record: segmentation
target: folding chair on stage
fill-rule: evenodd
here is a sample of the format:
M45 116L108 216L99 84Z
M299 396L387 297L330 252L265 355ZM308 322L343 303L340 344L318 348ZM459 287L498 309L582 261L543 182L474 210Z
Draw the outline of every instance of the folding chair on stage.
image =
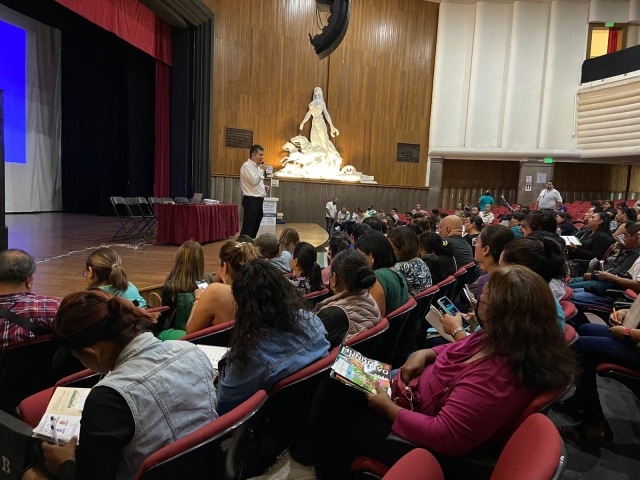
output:
M190 202L190 200L188 198L184 197L175 197L175 203L178 204L189 204Z
M131 216L135 223L134 226L135 230L137 230L137 237L142 238L145 236L145 231L148 227L145 221L144 215L136 198L132 197L125 197ZM134 229L129 229L132 231ZM131 235L128 236L131 238Z
M146 225L147 235L151 236L155 236L155 231L158 221L158 217L153 207L147 200L145 197L136 197L139 209L143 216L143 219Z
M114 242L118 238L129 239L132 232L137 229L139 234L140 232L138 224L142 219L141 215L135 216L130 209L128 201L123 197L110 197L110 201L113 207L117 217L121 224L121 226L113 237ZM119 235L122 230L123 234Z
M163 204L174 204L176 203L173 198L168 197L164 197L161 199Z

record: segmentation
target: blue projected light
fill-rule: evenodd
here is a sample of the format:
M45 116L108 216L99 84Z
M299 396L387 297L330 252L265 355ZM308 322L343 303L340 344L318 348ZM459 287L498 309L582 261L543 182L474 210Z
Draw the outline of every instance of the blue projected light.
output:
M26 31L13 25L0 21L0 90L3 90L4 102L3 110L4 114L5 161L9 162L26 164Z

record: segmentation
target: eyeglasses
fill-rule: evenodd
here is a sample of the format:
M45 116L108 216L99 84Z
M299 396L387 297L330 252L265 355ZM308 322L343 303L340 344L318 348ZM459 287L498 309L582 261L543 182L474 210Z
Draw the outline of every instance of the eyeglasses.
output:
M87 270L86 268L83 272L83 276L86 277L87 275Z

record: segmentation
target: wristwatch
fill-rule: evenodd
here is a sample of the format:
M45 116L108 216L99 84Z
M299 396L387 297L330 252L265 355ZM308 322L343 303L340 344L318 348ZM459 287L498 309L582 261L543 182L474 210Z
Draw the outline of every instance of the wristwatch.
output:
M467 332L463 326L459 326L459 327L452 331L451 336L453 338L455 338L455 335L460 332L463 331Z
M630 332L631 328L625 328L625 329L622 335L624 341L631 341L631 339Z

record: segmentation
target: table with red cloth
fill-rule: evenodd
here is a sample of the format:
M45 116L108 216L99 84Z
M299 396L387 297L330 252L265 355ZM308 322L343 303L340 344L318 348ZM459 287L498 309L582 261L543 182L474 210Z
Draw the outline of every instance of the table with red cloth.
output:
M155 204L155 210L158 216L157 242L179 244L192 239L201 243L221 240L235 235L238 231L238 205L230 204L207 205L203 204Z

